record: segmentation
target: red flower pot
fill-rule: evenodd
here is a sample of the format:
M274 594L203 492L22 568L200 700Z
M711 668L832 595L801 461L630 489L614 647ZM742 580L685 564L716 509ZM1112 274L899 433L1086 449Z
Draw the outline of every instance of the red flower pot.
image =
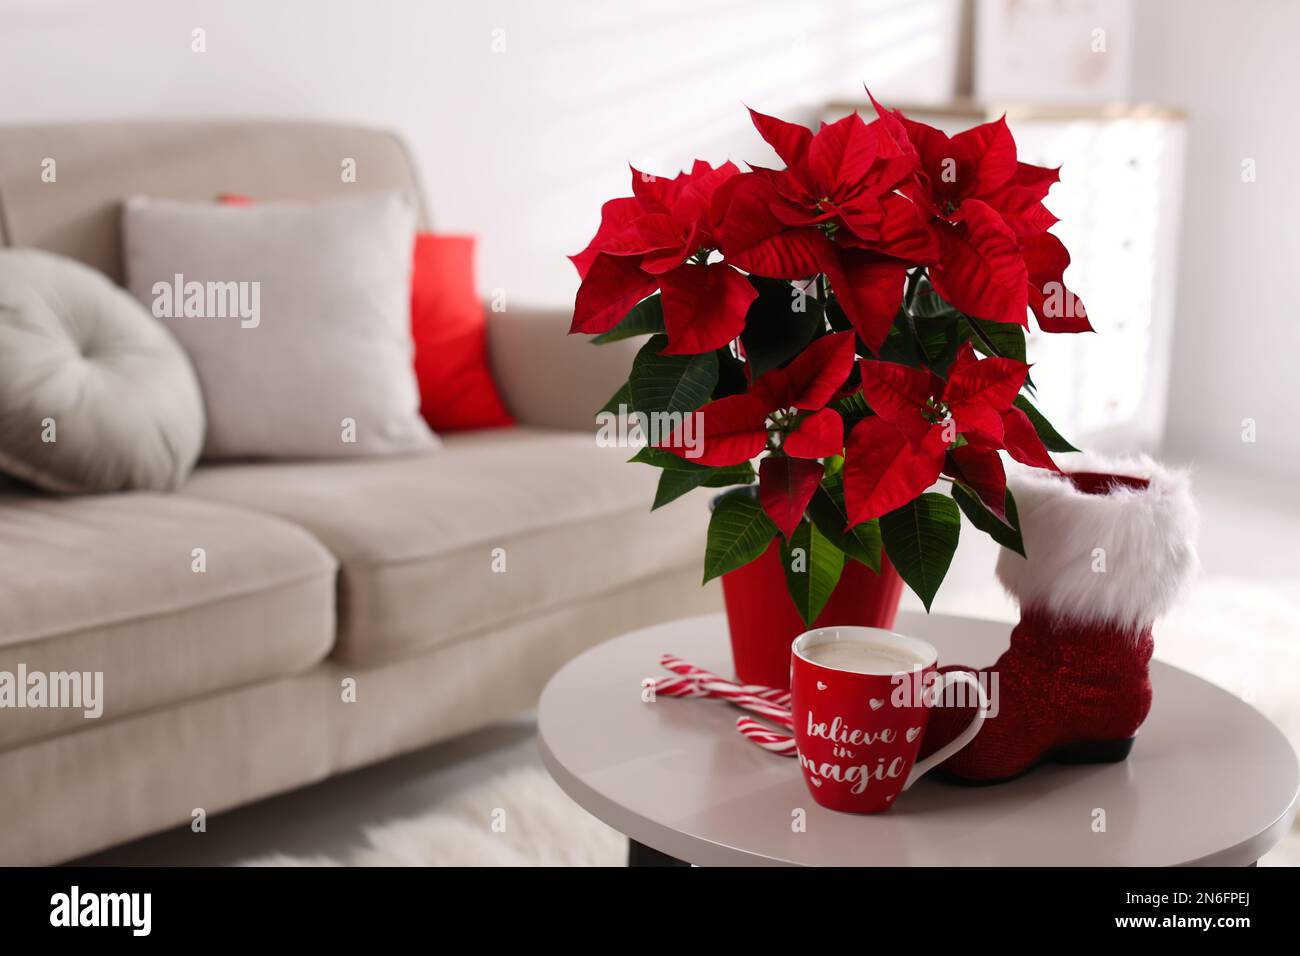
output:
M760 558L724 575L722 581L736 675L740 681L785 689L790 687L791 643L809 628L801 618L787 590L778 541L774 541ZM893 627L904 584L883 552L879 576L858 561L847 560L840 580L813 627L857 625L886 628Z

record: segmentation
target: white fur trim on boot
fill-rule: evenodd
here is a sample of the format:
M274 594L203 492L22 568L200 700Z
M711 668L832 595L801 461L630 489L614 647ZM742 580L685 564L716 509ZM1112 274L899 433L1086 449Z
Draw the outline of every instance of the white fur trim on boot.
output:
M1187 473L1168 470L1145 455L1133 459L1109 460L1089 455L1070 455L1066 472L1114 474L1148 479L1145 490L1113 485L1109 494L1087 494L1077 489L1068 479L1043 469L1008 469L1008 486L1014 494L1026 557L1003 548L996 568L1000 581L1024 609L1040 609L1081 621L1115 624L1124 629L1143 630L1170 608L1197 569L1196 539L1198 520Z

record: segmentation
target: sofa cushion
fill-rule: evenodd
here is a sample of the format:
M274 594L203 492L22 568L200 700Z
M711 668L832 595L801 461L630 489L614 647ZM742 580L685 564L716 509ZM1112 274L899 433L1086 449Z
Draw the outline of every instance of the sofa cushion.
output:
M0 491L0 678L57 672L102 672L102 721L204 694L306 669L327 655L333 638L335 563L327 551L301 528L276 518L213 502L145 492L57 499L41 497L8 486ZM28 740L90 726L83 709L19 707L12 701L0 708L0 749Z
M420 232L416 236L412 291L412 334L414 346L414 365L421 397L421 415L437 433L509 426L515 423L505 407L489 366L485 310L477 292L473 264L475 241L473 237Z
M429 450L438 443L418 413L419 397L412 361L410 321L412 255L416 216L412 203L399 193L384 193L313 203L269 202L245 208L209 202L194 203L134 197L126 202L122 221L129 290L163 322L189 354L202 388L209 421L202 456L209 459L358 457Z
M56 494L173 489L192 468L204 440L204 410L196 376L179 344L138 302L99 272L76 261L35 249L0 250L0 469Z
M667 570L702 565L707 512L706 495L690 495L651 515L657 469L626 463L628 448L599 448L592 435L515 427L447 436L438 455L356 462L201 465L183 488L183 494L216 499L284 517L308 529L340 560L339 632L334 657L350 663L370 663L445 643L552 608L593 597Z

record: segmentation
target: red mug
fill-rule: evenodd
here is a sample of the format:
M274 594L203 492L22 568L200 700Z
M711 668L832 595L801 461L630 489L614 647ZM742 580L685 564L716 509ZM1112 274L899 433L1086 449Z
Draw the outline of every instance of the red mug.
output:
M936 648L924 641L874 627L823 627L805 633L793 642L791 667L792 717L801 771L814 801L832 810L869 814L889 808L916 780L968 744L979 731L988 709L988 698L975 676L968 671L938 672ZM949 698L946 689L960 682L973 688L978 704L974 718L958 738L917 764L916 758L932 707Z

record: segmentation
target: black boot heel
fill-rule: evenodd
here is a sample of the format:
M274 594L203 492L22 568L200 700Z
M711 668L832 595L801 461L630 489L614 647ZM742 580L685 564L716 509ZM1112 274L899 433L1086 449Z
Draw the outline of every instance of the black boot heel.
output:
M1135 737L1125 739L1067 744L1047 752L1027 767L1009 776L993 779L981 779L973 780L955 776L939 767L930 774L937 780L950 784L968 787L985 787L1011 782L1026 774L1044 763L1056 763L1077 765L1120 762L1126 759L1132 750Z
M1083 742L1070 744L1059 748L1052 753L1049 759L1054 762L1068 764L1112 763L1125 760L1131 752L1135 737L1124 739L1095 742Z

